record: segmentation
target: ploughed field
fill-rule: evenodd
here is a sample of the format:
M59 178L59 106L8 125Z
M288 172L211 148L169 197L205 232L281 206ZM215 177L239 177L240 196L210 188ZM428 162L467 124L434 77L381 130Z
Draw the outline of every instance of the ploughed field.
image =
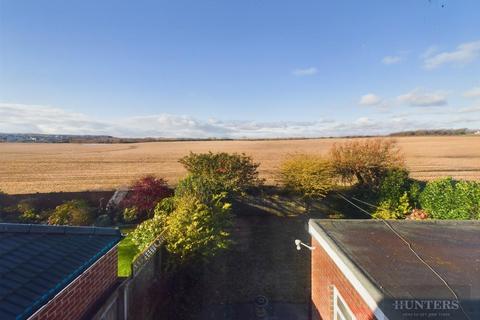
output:
M326 154L333 143L345 141L345 139L317 139L309 140L239 141L162 142L127 144L46 144L0 143L0 190L12 194L43 192L100 190L111 189L128 184L137 177L148 174L153 174L164 177L173 184L186 172L177 160L190 152L219 151L245 153L252 156L254 160L261 163L259 171L268 184L276 184L279 164L288 154L305 153ZM445 137L401 137L396 139L406 158L408 166L414 178L427 180L443 176L452 176L456 178L480 180L480 136L449 136Z

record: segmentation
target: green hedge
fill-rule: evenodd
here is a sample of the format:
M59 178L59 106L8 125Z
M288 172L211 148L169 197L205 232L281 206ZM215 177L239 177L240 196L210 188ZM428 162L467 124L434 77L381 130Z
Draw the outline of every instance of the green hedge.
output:
M429 215L432 219L456 219L460 220L473 219L480 219L480 183L471 181L456 181L451 178L443 178L428 182L420 197L420 203L422 207Z

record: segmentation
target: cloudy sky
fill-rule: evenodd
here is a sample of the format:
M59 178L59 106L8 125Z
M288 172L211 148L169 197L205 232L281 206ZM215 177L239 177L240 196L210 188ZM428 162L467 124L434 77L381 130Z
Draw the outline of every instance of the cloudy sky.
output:
M418 0L366 1L327 0L163 1L120 1L0 0L0 132L87 134L107 134L125 137L257 137L334 136L356 134L377 134L423 128L480 128L480 1Z

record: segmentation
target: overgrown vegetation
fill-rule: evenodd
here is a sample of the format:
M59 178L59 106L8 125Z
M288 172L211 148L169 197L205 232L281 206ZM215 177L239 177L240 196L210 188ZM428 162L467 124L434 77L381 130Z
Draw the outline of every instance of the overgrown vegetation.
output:
M187 263L193 261L207 259L216 255L219 250L226 249L230 242L227 230L231 223L232 218L230 209L231 205L225 201L226 193L213 194L208 198L201 198L195 193L181 193L167 199L158 204L153 218L145 221L136 228L132 235L133 242L142 250L159 236L163 237L167 249L175 263Z

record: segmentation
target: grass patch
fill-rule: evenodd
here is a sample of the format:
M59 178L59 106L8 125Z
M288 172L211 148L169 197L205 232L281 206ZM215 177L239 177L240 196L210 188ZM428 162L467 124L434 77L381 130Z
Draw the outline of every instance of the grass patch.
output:
M135 228L129 228L127 229L123 229L121 230L123 234L126 234L126 237L119 243L118 248L118 277L127 277L131 275L131 264L134 258L139 252L138 248L136 247L131 238L131 233Z

